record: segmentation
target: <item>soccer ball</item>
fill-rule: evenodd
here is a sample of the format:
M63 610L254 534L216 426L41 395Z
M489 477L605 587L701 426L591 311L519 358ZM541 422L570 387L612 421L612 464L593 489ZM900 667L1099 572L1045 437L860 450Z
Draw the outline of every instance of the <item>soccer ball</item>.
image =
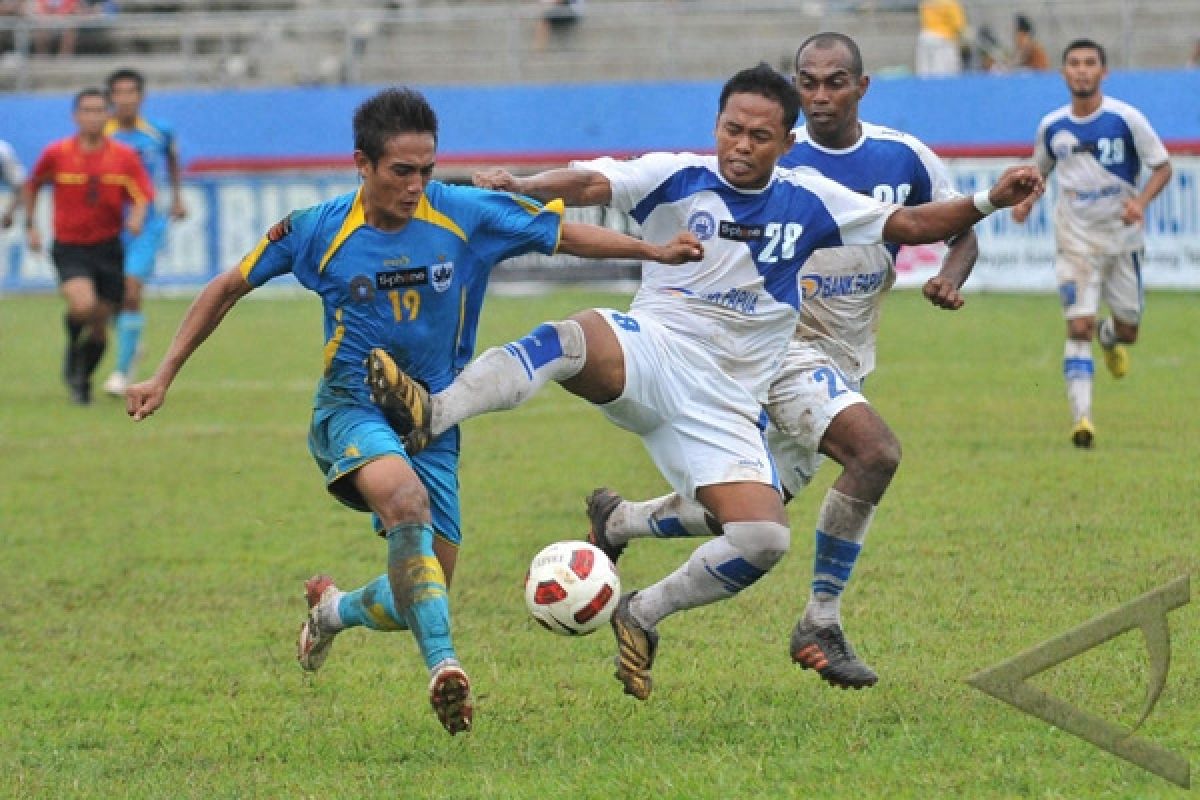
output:
M546 629L561 635L584 635L594 631L609 621L620 597L620 580L614 565L600 549L584 541L562 541L547 546L533 558L525 582L525 597L528 610L534 619Z

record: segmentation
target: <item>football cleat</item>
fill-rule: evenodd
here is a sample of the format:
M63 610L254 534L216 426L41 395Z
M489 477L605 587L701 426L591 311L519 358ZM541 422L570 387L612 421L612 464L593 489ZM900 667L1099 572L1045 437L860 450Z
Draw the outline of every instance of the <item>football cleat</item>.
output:
M1128 350L1124 345L1118 343L1109 348L1101 348L1103 353L1105 364L1108 370L1114 379L1119 379L1124 377L1128 372L1130 368L1130 356Z
M103 390L112 397L124 397L128 384L126 376L122 373L118 371L113 371L103 384Z
M623 501L622 497L609 489L602 487L593 490L586 500L587 515L590 524L587 541L604 552L615 565L627 546L626 544L613 545L609 539L606 530L607 523L613 512Z
M327 609L329 604L336 601L340 593L330 576L321 574L306 580L304 585L306 598L309 608L308 615L300 630L297 642L297 660L304 671L315 672L322 666L328 654L337 631L331 631L322 627L320 619L322 609Z
M622 596L610 620L618 645L615 677L624 685L624 692L640 700L646 700L652 689L651 670L657 650L659 635L653 628L647 630L637 623L630 611L630 602L636 591Z
M446 659L433 668L429 689L430 703L444 728L452 735L471 730L473 718L473 703L468 676L457 661L453 659Z
M1075 447L1080 448L1090 448L1093 446L1095 434L1094 427L1088 417L1081 417L1072 429L1071 438Z
M371 350L366 360L367 380L372 400L381 409L391 425L403 437L408 455L415 455L428 446L431 439L431 403L428 391L415 380L399 369L390 355L380 347Z
M840 625L818 626L801 619L792 632L789 649L793 661L805 669L814 669L822 678L833 686L858 689L872 686L877 683L878 675L858 657L845 637Z

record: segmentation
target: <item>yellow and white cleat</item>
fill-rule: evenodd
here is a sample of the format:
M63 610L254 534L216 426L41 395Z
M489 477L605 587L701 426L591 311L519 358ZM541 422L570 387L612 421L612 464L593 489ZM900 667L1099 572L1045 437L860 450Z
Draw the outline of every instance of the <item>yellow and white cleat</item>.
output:
M1121 379L1129 372L1131 359L1128 350L1124 345L1118 343L1110 348L1102 348L1105 364L1108 370L1114 379Z
M1071 436L1073 444L1078 448L1091 448L1094 442L1095 432L1094 427L1090 420L1086 417L1081 417L1073 428Z

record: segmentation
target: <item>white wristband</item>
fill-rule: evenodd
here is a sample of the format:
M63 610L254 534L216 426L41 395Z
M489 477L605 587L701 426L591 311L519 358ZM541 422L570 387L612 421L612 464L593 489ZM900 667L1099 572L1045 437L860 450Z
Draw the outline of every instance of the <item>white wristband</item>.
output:
M989 200L990 190L980 190L973 195L973 204L978 211L985 216L987 216L995 212L998 208Z

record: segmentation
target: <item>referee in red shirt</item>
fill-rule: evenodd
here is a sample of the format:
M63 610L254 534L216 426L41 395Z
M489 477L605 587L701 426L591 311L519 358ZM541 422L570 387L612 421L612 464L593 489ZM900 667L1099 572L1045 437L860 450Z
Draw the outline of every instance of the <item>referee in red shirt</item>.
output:
M51 143L41 154L22 190L29 250L39 252L43 244L35 221L36 195L42 186L53 183L54 211L52 256L66 303L67 348L63 372L72 402L85 405L91 401L91 377L105 350L109 320L122 301L124 288L123 251L120 236L123 224L134 236L140 233L154 188L134 149L102 135L109 111L103 91L90 87L76 94L72 111L78 134Z

